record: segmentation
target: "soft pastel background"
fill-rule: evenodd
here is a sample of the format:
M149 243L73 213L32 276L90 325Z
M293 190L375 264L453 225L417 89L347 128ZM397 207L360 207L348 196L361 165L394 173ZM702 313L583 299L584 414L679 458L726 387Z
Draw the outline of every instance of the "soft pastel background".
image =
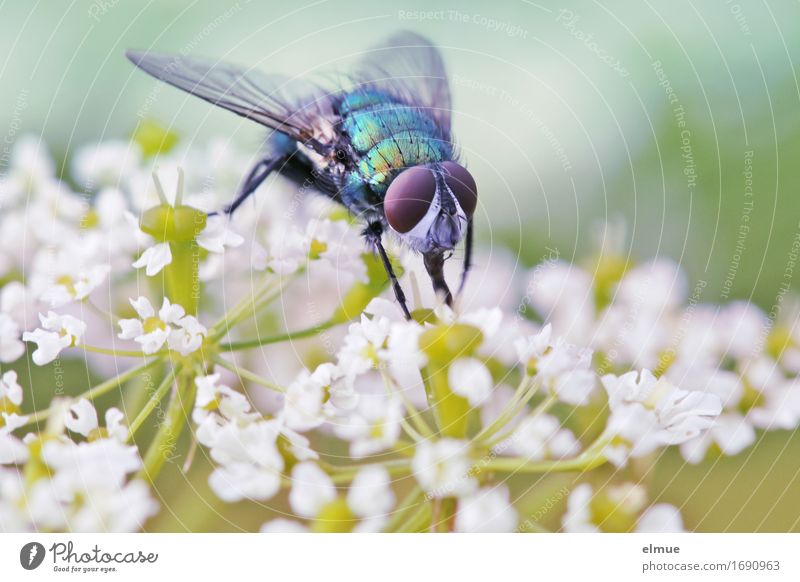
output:
M531 266L555 249L568 261L596 251L596 226L608 222L628 227L623 250L637 257L670 256L688 271L692 288L700 279L708 284L700 300L718 303L735 298L751 300L769 312L782 283L796 285L787 267L792 241L800 232L800 69L800 4L795 2L731 0L658 2L640 1L500 2L358 2L354 1L222 2L45 0L0 3L0 164L5 165L12 141L25 131L42 135L61 164L82 143L129 135L143 116L156 119L189 141L222 134L257 149L260 137L259 127L167 88L161 88L123 59L123 49L133 47L213 56L292 75L346 68L359 52L392 32L406 27L428 36L441 47L453 81L455 133L482 192L478 236L483 245L508 246L520 259L520 268ZM800 531L800 437L776 431L736 458L721 458L696 467L685 467L677 454L667 454L649 476L660 498L681 507L689 528L717 531ZM269 512L244 504L226 508L206 491L203 462L197 462L188 481L175 472L173 487L162 486L165 510L148 529L256 529ZM573 481L567 476L534 486L526 502L531 513L549 500L564 502L558 488ZM83 364L74 365L70 389L79 392L87 381ZM688 151L673 109L683 106ZM678 102L670 105L665 88L668 82ZM753 197L745 198L746 179L752 179ZM752 151L752 176L745 176L746 161ZM46 399L49 388L44 381L35 387ZM749 232L742 231L743 215L749 212ZM544 521L556 528L556 510Z

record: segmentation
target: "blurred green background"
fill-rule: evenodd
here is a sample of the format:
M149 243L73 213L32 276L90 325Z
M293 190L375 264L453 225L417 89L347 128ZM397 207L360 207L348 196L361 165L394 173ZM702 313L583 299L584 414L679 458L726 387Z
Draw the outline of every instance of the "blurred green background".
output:
M125 48L143 48L216 57L294 75L346 68L361 50L404 27L428 36L441 47L452 78L455 135L482 191L478 235L483 245L508 245L520 258L520 269L536 263L554 247L567 260L596 251L595 229L606 222L627 225L623 251L636 257L669 256L681 263L693 282L707 281L701 301L753 300L769 312L782 284L795 285L786 271L792 241L800 230L800 70L800 5L796 2L725 0L702 2L480 2L476 1L314 2L48 0L0 3L0 129L4 164L12 141L24 131L42 135L61 164L85 142L128 136L142 118L153 118L177 131L185 142L223 134L256 149L262 134L256 126L156 83L132 67L122 56ZM738 457L686 468L671 454L660 462L654 479L665 500L684 507L687 524L705 530L800 530L800 439L775 432ZM195 496L184 489L189 482L218 510L201 477L186 481L175 471L172 491L165 488L165 500L175 514L165 512L153 527L232 528L224 518L199 510ZM233 512L251 528L265 520L267 510L242 505Z

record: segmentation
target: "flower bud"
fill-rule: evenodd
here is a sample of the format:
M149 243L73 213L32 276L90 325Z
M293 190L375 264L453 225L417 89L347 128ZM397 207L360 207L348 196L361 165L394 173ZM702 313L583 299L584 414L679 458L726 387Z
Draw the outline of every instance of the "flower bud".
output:
M167 205L160 205L144 211L139 227L146 233L162 242L191 242L202 232L206 225L207 216L205 212L189 206L182 205L175 207Z
M350 509L345 499L341 498L337 498L324 506L320 511L318 515L311 525L312 532L319 533L346 533L352 531L355 524L356 518Z

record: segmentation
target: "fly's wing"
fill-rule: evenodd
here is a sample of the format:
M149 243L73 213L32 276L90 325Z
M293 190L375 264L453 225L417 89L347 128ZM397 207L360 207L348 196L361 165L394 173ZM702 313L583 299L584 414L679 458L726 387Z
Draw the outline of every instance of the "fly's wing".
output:
M329 96L319 87L310 83L277 75L267 75L255 69L248 69L228 63L193 57L128 50L125 55L131 62L152 76L204 100L279 132L307 145L320 153L327 152L333 125L335 121L330 105Z
M439 51L432 43L423 37L411 32L405 31L390 37L386 43L375 47L367 54L353 77L359 88L373 88L387 93L410 105L417 106L425 110L441 129L444 139L451 141L451 98L448 80L443 60Z

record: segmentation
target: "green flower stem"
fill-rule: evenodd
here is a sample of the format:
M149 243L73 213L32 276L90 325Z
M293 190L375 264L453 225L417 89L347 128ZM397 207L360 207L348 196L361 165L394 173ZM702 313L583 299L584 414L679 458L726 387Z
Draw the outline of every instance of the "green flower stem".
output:
M183 367L181 363L177 363L171 371L168 371L160 385L154 390L150 398L134 420L130 423L127 440L131 440L134 434L164 397L170 388Z
M104 310L98 306L88 298L85 298L82 302L93 311L100 316L106 319L113 324L117 323L120 318L112 312Z
M397 394L405 406L408 415L418 434L425 438L431 437L435 434L425 421L421 414L416 408L402 389L395 389L395 384L393 380L385 369L381 367L381 373L387 392L391 394Z
M411 426L407 419L404 417L399 421L402 428L409 437L415 442L419 442L426 439L412 426Z
M378 463L370 463L355 465L339 466L323 463L319 464L330 473L332 473L331 478L335 484L340 484L349 483L359 471L366 467L373 466L380 466L386 469L390 475L396 476L411 472L411 463L409 459L399 459Z
M518 406L520 402L527 403L526 394L532 395L535 390L536 385L532 383L532 378L526 375L521 381L512 397L495 420L484 428L474 437L473 441L482 441L488 439L498 431L505 427L509 420L513 418L514 414L508 414Z
M384 528L384 531L389 532L396 531L404 522L419 505L424 503L424 493L419 486L415 486L401 501L397 506L388 522Z
M160 426L144 457L144 467L138 472L138 477L154 482L168 458L172 457L178 439L185 425L190 413L189 409L194 403L196 388L194 380L195 376L193 371L187 370L177 377L177 385L173 393L163 422Z
M599 439L578 456L571 459L532 462L524 458L509 458L501 457L488 460L480 466L482 470L494 471L510 473L539 473L562 472L581 472L593 469L606 463L607 459L603 451L611 439L602 434Z
M262 308L281 296L286 287L298 276L305 271L305 265L291 275L277 281L277 288L274 279L270 278L261 285L249 296L244 298L235 306L224 315L220 319L212 328L209 335L212 341L217 341L226 335L229 330L239 323L250 313L254 315Z
M160 362L163 358L157 357L141 365L130 369L74 397L76 399L83 399L92 400L110 391L115 388L121 388L122 384L135 377ZM33 424L46 420L53 411L53 407L48 408L29 415L27 421L23 426L27 426Z
M400 533L414 533L428 530L431 523L433 515L433 508L431 502L426 502L418 505L417 509L403 522L393 531Z
M449 386L447 366L432 361L427 368L429 374L431 393L429 399L439 431L443 436L455 438L464 438L467 434L470 406L467 399L453 392Z
M195 239L190 241L171 241L169 244L172 255L172 262L164 267L164 279L169 298L174 303L181 305L189 315L197 315L199 303L200 289L199 272L200 248Z
M233 362L231 362L219 356L214 356L214 362L227 369L240 377L250 381L258 385L262 386L280 393L286 392L285 388L278 385L257 374L246 369Z
M266 345L302 339L314 336L339 324L339 322L327 321L315 326L300 330L284 333L279 335L227 343L220 344L220 350L225 352L246 350Z
M156 352L152 354L147 354L141 351L120 350L93 346L83 344L79 344L76 346L87 352L109 355L117 357L144 358L155 356L162 356L168 353L164 351Z
M556 394L550 394L535 407L529 416L532 417L536 417L547 412L558 400ZM515 427L508 430L501 432L486 442L486 446L491 447L508 438L514 433ZM509 416L508 420L513 419L519 411L518 410Z

